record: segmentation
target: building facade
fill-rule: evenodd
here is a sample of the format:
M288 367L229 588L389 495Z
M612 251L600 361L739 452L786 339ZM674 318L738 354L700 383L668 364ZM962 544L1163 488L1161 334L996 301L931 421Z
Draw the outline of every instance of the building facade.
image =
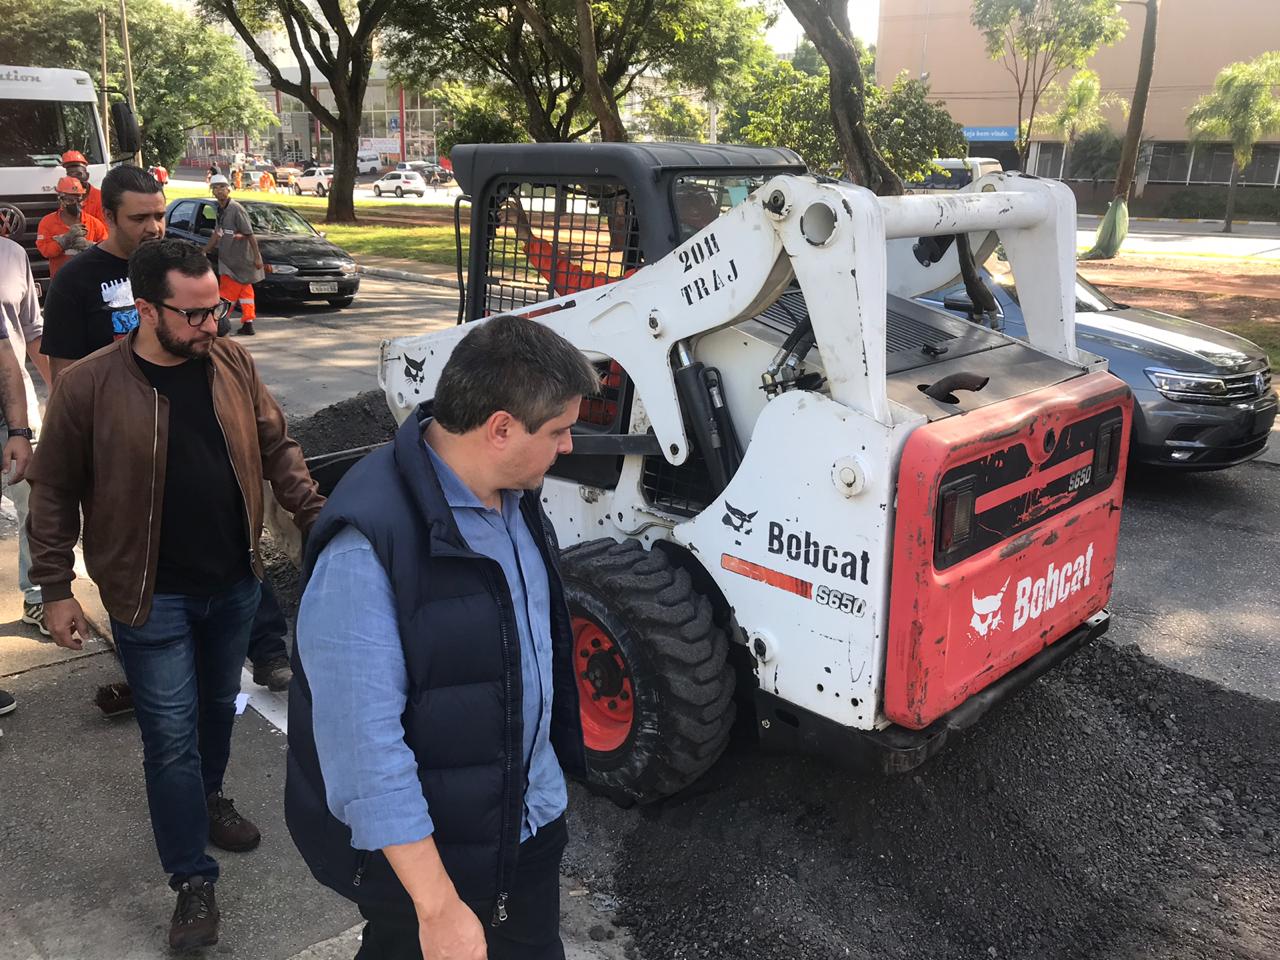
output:
M259 78L255 88L277 120L279 125L260 133L199 128L190 133L186 165L204 166L214 157L225 163L239 154L269 158L279 162L303 162L314 156L323 163L333 162L332 135L299 99L273 89L260 68L251 62ZM384 64L375 62L365 94L360 135L362 152L376 152L387 166L406 159L436 160L436 127L447 120L446 112L431 99L430 92L403 87L390 81ZM312 70L314 94L327 109L337 109L328 82ZM301 79L298 67L281 67L285 78L296 83Z
M1172 188L1227 183L1233 161L1229 144L1191 145L1185 120L1194 102L1211 90L1217 73L1230 62L1249 60L1269 50L1280 50L1280 9L1273 0L1217 0L1212 4L1167 0L1161 5L1154 71L1143 135L1149 145L1139 169L1139 185ZM1002 65L987 56L983 37L970 21L971 0L887 0L881 3L877 49L877 74L884 84L905 69L912 77L926 77L933 97L941 100L970 136L970 154L997 156L1011 166L1018 110L1012 78ZM1103 91L1132 100L1145 18L1145 7L1126 3L1119 7L1131 25L1121 43L1099 50L1087 65L1099 74ZM1064 145L1047 127L1037 121L1028 166L1037 175L1062 177ZM1260 187L1280 188L1280 138L1259 144L1241 182ZM1122 136L1126 122L1122 111L1107 111L1112 129ZM1065 71L1058 81L1065 83L1073 71Z

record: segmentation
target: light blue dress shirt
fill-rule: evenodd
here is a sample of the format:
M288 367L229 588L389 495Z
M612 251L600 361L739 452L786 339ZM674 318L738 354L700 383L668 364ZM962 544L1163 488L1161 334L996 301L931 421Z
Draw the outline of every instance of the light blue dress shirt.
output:
M300 604L296 641L312 694L314 736L331 813L353 830L352 846L368 850L420 840L434 831L401 720L409 690L391 585L367 538L350 526L339 533L322 549ZM550 742L552 691L551 611L548 572L519 508L520 492L503 491L501 511L486 508L440 457L424 443L459 531L472 551L497 561L503 571L512 600L519 642L523 696L523 758L527 775L521 830L522 842L562 814L567 806L566 782Z

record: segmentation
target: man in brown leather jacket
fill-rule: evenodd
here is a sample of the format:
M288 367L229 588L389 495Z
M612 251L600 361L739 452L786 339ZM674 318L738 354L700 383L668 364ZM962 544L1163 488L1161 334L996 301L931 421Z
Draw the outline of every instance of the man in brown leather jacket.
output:
M144 767L153 831L163 867L178 895L168 940L176 950L216 943L219 916L213 892L219 864L204 850L207 842L234 852L256 848L261 835L220 792L229 754L236 696L263 572L257 546L263 521L264 477L301 529L307 530L324 503L288 430L281 409L262 383L247 351L217 335L218 322L228 310L209 262L197 248L176 239L143 243L129 258L129 275L140 325L125 338L65 368L49 403L42 442L30 468L31 580L42 588L47 626L57 644L77 650L89 630L72 592L73 552L84 513L84 559L110 616L115 643L130 685L144 748Z

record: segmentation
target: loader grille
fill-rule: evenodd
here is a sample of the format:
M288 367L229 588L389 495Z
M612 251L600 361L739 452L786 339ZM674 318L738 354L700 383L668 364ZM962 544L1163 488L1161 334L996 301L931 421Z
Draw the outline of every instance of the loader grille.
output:
M645 458L641 484L644 497L655 506L677 515L691 517L701 512L716 496L705 461L698 446L694 444L685 463L678 465L669 463L664 457L652 456Z

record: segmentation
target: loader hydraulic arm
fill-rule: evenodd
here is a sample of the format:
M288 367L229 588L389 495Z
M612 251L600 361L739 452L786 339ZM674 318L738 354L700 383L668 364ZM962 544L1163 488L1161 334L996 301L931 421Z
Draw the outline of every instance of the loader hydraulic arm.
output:
M998 173L981 180L974 191L955 195L880 198L863 188L801 176L779 176L658 261L622 280L513 311L535 317L589 354L615 359L632 379L644 412L669 462L682 464L691 452L674 373L677 347L698 336L754 316L774 302L795 278L803 290L831 398L886 425L893 421L886 389L886 294L913 296L949 282L947 263L925 270L909 251L916 238L997 231L1019 281L1019 292L1033 346L1074 364L1074 197L1061 183ZM422 398L429 397L454 344L469 332L465 326L383 344L380 380L401 418Z

